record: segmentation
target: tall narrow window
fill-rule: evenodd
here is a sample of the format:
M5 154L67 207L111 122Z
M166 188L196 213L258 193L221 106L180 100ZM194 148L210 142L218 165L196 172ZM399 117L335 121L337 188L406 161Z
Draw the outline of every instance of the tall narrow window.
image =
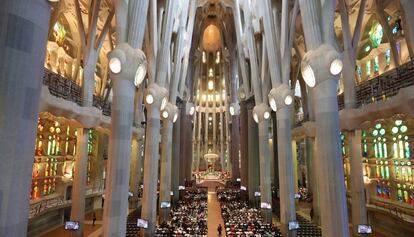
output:
M378 73L379 71L379 59L377 55L374 59L374 73Z
M366 73L367 77L371 76L371 61L368 61L366 64Z
M385 56L386 65L389 66L390 65L391 53L389 47L386 51Z

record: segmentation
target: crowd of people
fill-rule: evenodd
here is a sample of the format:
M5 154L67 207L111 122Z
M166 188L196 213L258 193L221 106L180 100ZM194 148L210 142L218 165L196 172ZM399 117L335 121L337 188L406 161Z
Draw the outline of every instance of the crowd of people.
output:
M227 236L230 237L258 236L263 237L267 236L276 237L281 236L279 231L271 224L264 222L259 209L249 208L247 202L241 201L240 198L240 191L235 189L229 188L217 188L216 193L217 191L218 198L220 202L221 212L225 224L224 228Z
M175 236L173 237L189 236L202 237L207 236L207 188L187 188L182 198L179 202L178 207L172 210L170 214L171 216L170 221L162 223L159 225L156 231L156 236L161 237L167 237Z

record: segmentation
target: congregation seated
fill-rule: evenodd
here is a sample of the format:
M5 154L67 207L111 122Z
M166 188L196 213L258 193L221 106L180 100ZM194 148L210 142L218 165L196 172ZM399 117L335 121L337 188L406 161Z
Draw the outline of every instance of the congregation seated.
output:
M240 201L240 191L235 189L222 188L218 188L217 192L220 202L222 216L224 220L225 226L225 230L228 237L232 237L257 236L270 236L274 237L281 236L278 230L270 224L264 222L261 214L260 210L253 208L249 208L246 202Z
M162 223L157 227L156 236L160 237L175 236L207 236L207 189L203 188L187 188L183 197L178 203L178 207L173 209L170 213L170 221Z
M137 225L137 220L140 216L140 209L138 209L133 211L128 215L127 220L126 233L126 237L134 237L138 236L140 228Z

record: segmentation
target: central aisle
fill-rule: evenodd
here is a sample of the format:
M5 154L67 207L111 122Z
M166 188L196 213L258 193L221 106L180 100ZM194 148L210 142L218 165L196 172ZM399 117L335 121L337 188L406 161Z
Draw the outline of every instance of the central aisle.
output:
M218 235L217 228L220 223L223 227L222 236L225 236L224 223L221 214L220 204L217 197L216 192L212 191L208 191L208 213L207 217L208 217L207 221L208 229L208 237L217 237Z

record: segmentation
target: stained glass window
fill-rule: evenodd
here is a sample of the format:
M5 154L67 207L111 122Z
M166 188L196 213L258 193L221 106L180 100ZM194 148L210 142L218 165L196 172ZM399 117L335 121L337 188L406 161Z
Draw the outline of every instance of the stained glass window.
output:
M382 127L383 126L379 123L375 125L374 129L372 129L373 140L374 150L374 155L376 159L376 174L377 178L382 179L389 179L388 161L386 159L388 156L387 145L387 141L385 137L386 130Z
M373 49L374 48L376 48L381 44L383 35L383 27L377 22L375 22L372 26L371 30L369 32L370 41L371 41Z
M390 53L391 55L389 47L386 51L385 55L385 59L387 67L389 64L390 66L390 60L391 56Z
M358 79L361 80L362 78L362 70L360 66L358 64L357 67L356 67Z
M374 73L378 73L379 71L379 59L377 55L374 59Z
M413 198L408 195L406 183L413 183L413 171L411 166L410 155L410 147L409 138L407 134L408 130L407 126L403 120L395 120L392 129L391 128L393 143L393 156L395 171L395 177L397 182L399 182L397 185L397 200L404 202L410 203Z
M368 61L366 64L366 75L369 76L371 75L371 61Z

